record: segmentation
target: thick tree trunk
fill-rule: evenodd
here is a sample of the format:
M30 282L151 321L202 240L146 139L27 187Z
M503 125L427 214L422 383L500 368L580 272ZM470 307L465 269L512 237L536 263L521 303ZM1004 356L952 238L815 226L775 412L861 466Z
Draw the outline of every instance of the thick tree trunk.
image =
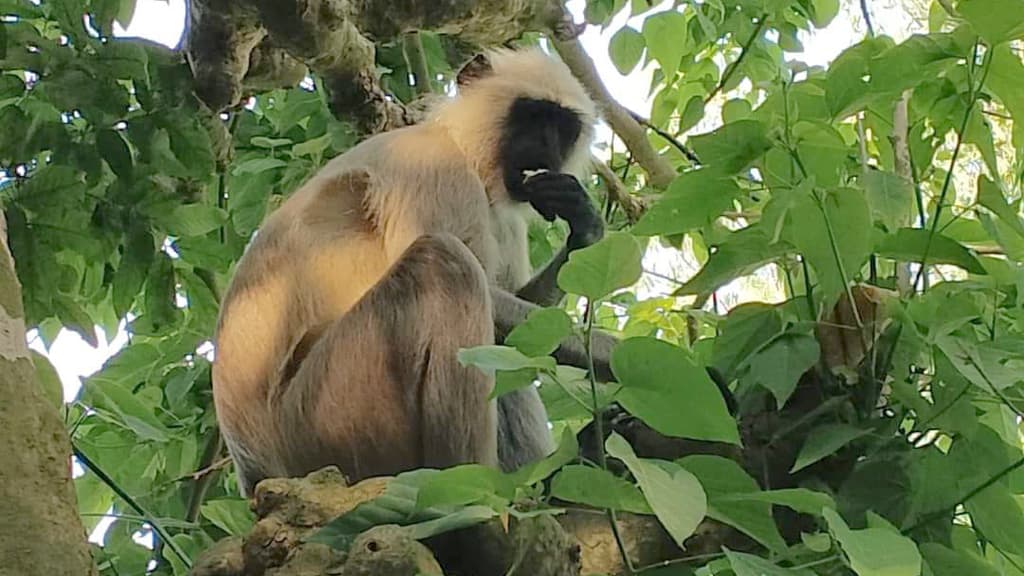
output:
M89 551L85 532L77 513L76 498L70 474L70 445L59 415L53 405L46 401L37 382L26 344L20 288L7 244L6 222L0 210L0 576L88 576L96 573Z

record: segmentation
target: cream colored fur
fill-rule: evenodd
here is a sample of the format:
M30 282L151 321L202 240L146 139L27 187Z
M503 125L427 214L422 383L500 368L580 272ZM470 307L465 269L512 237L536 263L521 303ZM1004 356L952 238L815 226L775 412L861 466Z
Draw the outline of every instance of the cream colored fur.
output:
M493 327L504 333L534 308L511 294L530 280L525 220L533 210L508 198L495 160L503 116L516 97L548 98L576 111L584 121L584 131L565 169L580 169L589 157L594 106L562 63L533 50L491 54L493 74L476 81L434 111L429 122L374 136L329 162L268 218L241 260L223 303L217 330L213 385L217 416L245 493L266 476L298 476L324 464L338 464L353 480L427 465L450 465L462 462L496 463L495 404L487 399L494 381L477 370L460 366L455 357L458 348L494 343ZM517 464L543 455L550 443L539 400L532 389L503 400L503 418L519 418L502 430L504 439L514 434ZM569 362L579 362L579 346L567 345Z

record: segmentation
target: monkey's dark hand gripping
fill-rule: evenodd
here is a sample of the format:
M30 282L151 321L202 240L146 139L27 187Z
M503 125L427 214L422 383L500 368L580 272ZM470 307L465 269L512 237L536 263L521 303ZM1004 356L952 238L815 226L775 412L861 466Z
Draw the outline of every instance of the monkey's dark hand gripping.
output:
M580 182L571 174L555 172L544 172L526 177L522 185L523 197L548 221L552 221L557 217L566 221L571 229L567 243L570 250L589 246L602 238L604 230L603 221Z

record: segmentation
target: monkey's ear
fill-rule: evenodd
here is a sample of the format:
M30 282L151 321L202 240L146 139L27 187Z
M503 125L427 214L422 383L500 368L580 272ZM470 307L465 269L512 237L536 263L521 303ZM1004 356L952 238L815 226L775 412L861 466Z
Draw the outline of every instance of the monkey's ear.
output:
M477 80L485 77L491 74L493 70L490 60L485 54L478 54L461 68L457 75L457 82L458 86L465 86L471 84Z

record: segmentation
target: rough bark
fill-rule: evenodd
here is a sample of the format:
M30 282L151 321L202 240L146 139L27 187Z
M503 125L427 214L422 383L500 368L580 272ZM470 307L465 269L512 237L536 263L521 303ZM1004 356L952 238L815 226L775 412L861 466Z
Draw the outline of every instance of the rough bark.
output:
M96 573L89 551L84 529L77 514L77 504L70 473L70 444L56 407L46 400L38 384L26 344L21 292L8 246L5 220L0 210L0 424L0 445L5 447L0 453L0 576L88 576Z
M396 39L405 33L420 30L440 32L481 47L501 45L529 31L550 31L555 37L572 38L579 32L559 2L548 0L404 0L397 2L374 0L192 0L186 52L196 80L196 92L207 105L218 111L238 104L248 91L293 85L296 77L310 69L323 77L331 95L331 108L337 115L351 118L363 132L373 133L405 125L414 121L403 105L387 95L380 86L375 64L375 43Z

